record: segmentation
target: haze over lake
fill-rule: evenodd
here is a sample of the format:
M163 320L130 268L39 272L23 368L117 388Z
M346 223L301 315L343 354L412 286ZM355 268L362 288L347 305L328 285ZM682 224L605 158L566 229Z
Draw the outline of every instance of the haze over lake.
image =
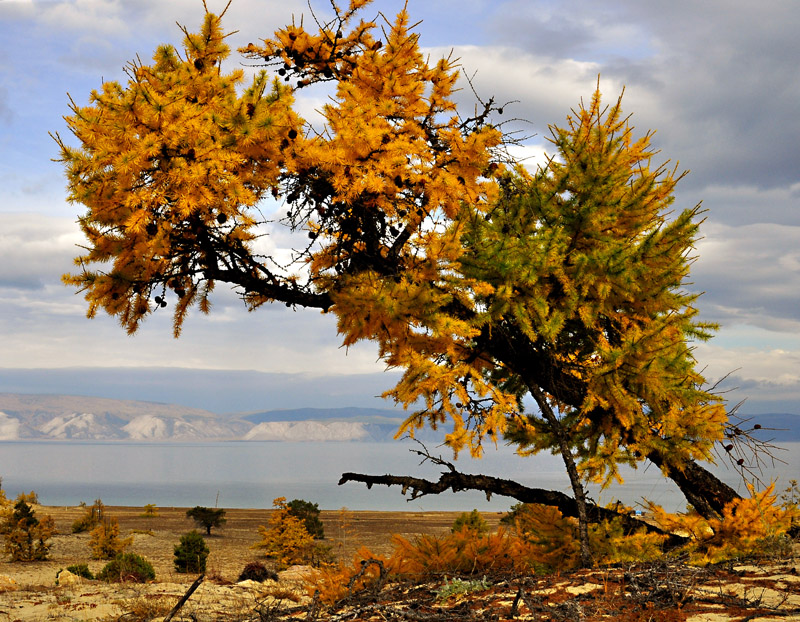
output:
M350 483L336 486L342 472L407 475L436 480L443 469L429 464L419 465L420 457L408 451L419 446L406 440L390 443L356 442L245 442L173 443L85 442L0 442L0 473L7 496L35 490L44 505L74 505L100 498L107 504L141 506L150 502L163 507L191 507L197 505L248 508L270 508L275 497L302 498L319 504L321 509L333 510L345 506L353 510L418 511L449 510L506 511L516 501L495 496L489 502L481 492L444 493L407 502L397 487L374 486L370 491L362 484ZM485 459L475 462L466 453L455 463L458 470L512 479L532 487L570 491L561 458L546 454L522 459L505 446L487 450ZM686 503L679 491L652 466L624 472L626 483L601 492L594 486L589 494L602 504L618 499L633 506L644 496L672 511L684 509ZM783 443L774 470L764 471L762 480L778 479L778 490L786 488L790 479L800 479L800 443ZM711 470L741 493L747 492L737 471L719 465ZM430 446L431 453L451 460L451 452Z

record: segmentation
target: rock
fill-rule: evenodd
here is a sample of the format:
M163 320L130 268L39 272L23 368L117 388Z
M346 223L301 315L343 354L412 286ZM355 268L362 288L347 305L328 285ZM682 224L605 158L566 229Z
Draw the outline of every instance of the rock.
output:
M13 591L19 588L18 587L16 581L9 577L4 575L0 575L0 593L4 592Z
M78 584L83 582L83 578L67 570L63 569L57 573L56 578L56 584L60 586L66 586Z
M292 565L284 571L278 573L279 579L280 582L287 581L298 581L302 582L314 574L315 570L313 567L306 565Z

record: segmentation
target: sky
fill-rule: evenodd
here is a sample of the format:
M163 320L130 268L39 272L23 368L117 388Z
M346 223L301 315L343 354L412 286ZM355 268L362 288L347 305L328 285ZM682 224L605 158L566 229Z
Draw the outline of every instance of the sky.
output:
M532 136L517 154L536 156L547 150L548 124L562 124L570 109L591 95L598 79L608 102L625 89L623 104L638 132L657 129L654 142L663 157L691 171L676 191L676 210L702 203L706 211L688 288L704 293L698 302L701 318L722 325L713 341L695 346L698 365L712 382L720 379L730 405L746 399L743 412L800 412L800 62L800 4L795 0L723 0L656 2L652 0L407 0L412 22L419 21L420 42L433 59L453 52L480 97L503 101L512 126ZM314 311L294 311L278 305L249 314L232 293L220 291L210 316L191 314L178 341L171 337L169 309L150 318L133 338L126 335L113 318L86 319L84 298L60 284L83 240L75 222L83 207L66 203L65 179L49 131L69 138L62 116L68 113L68 93L81 105L104 80L125 80L123 66L137 55L146 62L160 43L180 44L182 35L176 23L198 28L203 16L202 0L100 0L40 1L0 0L0 253L0 376L5 370L83 367L165 367L293 373L348 376L383 372L373 344L341 349L333 318ZM265 37L303 13L310 20L308 4L297 0L233 0L224 20L233 49ZM378 0L365 10L369 18L380 10L390 19L403 5L402 0ZM300 98L300 111L310 116L323 99L321 95ZM466 112L477 103L472 90L465 87L456 98ZM331 14L328 0L312 0L321 17ZM224 0L206 0L210 11L222 11ZM246 62L234 52L226 67L230 69Z

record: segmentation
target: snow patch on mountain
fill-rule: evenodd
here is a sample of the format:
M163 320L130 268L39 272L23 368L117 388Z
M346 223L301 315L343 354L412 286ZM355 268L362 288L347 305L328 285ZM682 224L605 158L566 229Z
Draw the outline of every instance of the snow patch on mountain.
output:
M20 421L16 418L10 416L0 411L0 440L18 440L20 437Z
M91 413L83 413L63 416L57 416L42 424L38 428L39 432L50 438L59 439L86 439L119 438L119 434L112 426L107 424Z
M365 424L360 422L324 421L276 421L260 423L254 427L244 435L243 440L268 441L340 441L361 440L368 436Z
M130 439L139 440L159 440L169 438L169 432L168 427L165 421L153 415L144 415L135 418L122 427Z

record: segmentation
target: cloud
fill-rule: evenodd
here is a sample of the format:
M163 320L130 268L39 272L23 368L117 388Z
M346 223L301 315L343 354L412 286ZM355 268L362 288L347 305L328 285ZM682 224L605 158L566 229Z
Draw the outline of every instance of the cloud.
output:
M692 268L693 291L705 291L699 303L704 317L726 324L745 324L777 331L800 331L800 307L797 302L800 289L800 227L765 223L735 227L708 221L702 229L704 238L697 243L698 260Z
M745 400L742 413L796 411L800 395L800 344L788 345L783 348L775 346L776 339L757 329L739 326L721 330L720 337L708 343L698 345L695 350L696 357L711 383L722 379L717 389L731 406ZM763 344L734 345L743 333L763 337Z
M747 184L762 188L785 186L797 181L796 161L800 160L800 144L784 137L800 135L800 117L795 113L800 96L800 66L796 61L798 50L796 33L800 27L800 12L791 1L775 1L763 6L744 2L674 2L653 11L651 6L623 0L599 4L583 0L570 0L556 5L544 2L507 2L497 6L493 27L498 41L503 41L505 61L498 62L497 52L489 51L485 65L494 66L490 80L507 83L506 92L519 87L523 109L549 113L536 107L542 97L552 98L568 85L569 100L560 104L574 105L578 93L589 94L595 74L599 73L614 85L627 84L626 109L636 112L635 123L644 128L659 128L658 142L667 157L679 159L695 172L687 184ZM568 61L591 64L592 71L569 71ZM606 96L616 95L620 89L603 87ZM561 111L558 116L546 115L548 122L564 118ZM529 91L541 92L538 98L530 99ZM527 84L518 80L527 74ZM561 71L544 71L547 66Z
M800 181L790 185L765 189L760 189L753 185L735 185L725 186L715 185L692 191L695 199L702 199L703 205L708 211L706 215L711 222L722 223L735 226L762 223L770 223L778 225L800 226ZM684 194L681 188L680 195Z
M63 219L54 219L35 214L13 213L0 213L0 288L41 289L46 284L57 283L62 273L68 271L72 264L71 258L76 254L76 244L81 243L82 237L76 223Z

